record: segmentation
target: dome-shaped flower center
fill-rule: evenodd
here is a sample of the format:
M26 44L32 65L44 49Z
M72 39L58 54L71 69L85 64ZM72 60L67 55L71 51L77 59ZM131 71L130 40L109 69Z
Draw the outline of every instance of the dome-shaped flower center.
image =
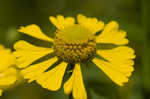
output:
M87 29L79 25L75 25L68 27L62 30L57 30L56 36L54 42L54 49L57 56L61 58L65 61L71 63L78 62L82 62L88 60L92 58L96 50L96 48L95 35Z

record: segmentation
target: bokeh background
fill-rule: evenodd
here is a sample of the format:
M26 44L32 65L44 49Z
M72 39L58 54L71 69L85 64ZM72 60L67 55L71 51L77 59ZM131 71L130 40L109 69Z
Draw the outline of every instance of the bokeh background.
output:
M135 70L130 78L130 81L124 87L120 87L113 83L103 72L96 68L96 66L91 66L94 64L88 64L90 68L84 69L83 74L85 73L86 77L84 77L89 99L150 99L150 24L149 26L150 20L150 0L0 0L0 43L7 47L12 48L14 42L20 39L25 39L34 44L45 44L45 42L40 42L30 37L20 34L16 31L19 27L21 25L38 24L46 34L53 37L56 28L48 20L49 16L55 16L59 14L66 16L75 16L80 13L84 14L84 15L92 17L96 17L101 20L107 23L112 20L118 21L120 25L120 28L126 30L128 33L128 38L130 41L129 47L130 46L135 49L136 53L135 66ZM0 99L68 99L68 96L64 95L62 87L58 92L52 92L42 88L42 87L34 82L29 84L25 81L21 81L23 82L12 88L11 88L4 92L3 96L0 97Z

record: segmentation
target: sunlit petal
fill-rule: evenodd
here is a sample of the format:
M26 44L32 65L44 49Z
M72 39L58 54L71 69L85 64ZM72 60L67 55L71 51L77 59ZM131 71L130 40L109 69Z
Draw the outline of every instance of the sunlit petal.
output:
M61 62L61 63L51 70L50 70L39 75L37 79L37 83L38 83L43 87L53 91L58 91L56 90L60 89L63 77L67 66L67 63L65 62Z
M37 75L38 76L46 70L59 59L56 57L55 57L50 59L37 64L32 65L27 68L22 70L21 73L24 77L25 79L29 79L29 83L30 82L36 79Z
M56 18L51 16L50 18L49 18L52 23L60 30L61 30L67 27L74 25L75 21L76 20L72 17L68 17L64 18L64 17L60 15L59 14Z
M72 75L68 81L64 84L64 91L66 94L70 94L71 92L72 91L74 99L87 99L87 95L84 85L82 77L82 72L81 71L80 64L76 64Z
M15 43L14 48L16 50L13 54L17 57L17 65L19 68L23 68L26 67L38 59L48 54L53 52L53 49L51 48L38 47L31 44L25 41L17 41L19 42Z
M89 18L80 14L77 16L78 23L82 26L88 29L92 32L95 33L102 30L104 27L104 22L100 21L99 21L95 18Z
M117 22L113 21L109 23L105 26L105 27L103 32L99 34L99 35L96 40L97 43L106 43L119 45L123 45L128 44L129 40L128 42L128 39L126 39L126 32L122 30L119 29L119 26Z
M121 86L125 85L123 84L127 82L128 82L128 78L126 74L122 73L118 68L118 70L113 68L114 67L113 65L115 64L112 64L108 62L101 60L97 58L94 58L92 61L107 75L112 81ZM116 66L117 67L117 65L114 66ZM119 65L118 67L119 68Z
M23 33L36 38L47 41L53 42L53 39L47 36L41 31L40 27L34 24L30 25L24 27L24 26L19 27L21 28L17 30L22 33Z
M99 50L98 49L97 54L101 56L105 59L112 64L111 67L112 68L121 72L125 74L126 76L130 76L132 72L134 69L133 64L134 66L134 62L135 61L131 60L135 58L134 51L133 49L126 46L120 46L122 47L118 47L110 50Z
M15 69L11 67L12 68L9 68L1 73L0 74L0 86L7 86L12 84L16 81L17 77L17 73L16 69Z

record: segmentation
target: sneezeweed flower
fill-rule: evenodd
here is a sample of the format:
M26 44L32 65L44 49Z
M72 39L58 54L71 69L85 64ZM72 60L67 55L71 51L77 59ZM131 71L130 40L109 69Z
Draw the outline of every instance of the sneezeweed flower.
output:
M3 48L5 47L1 45L0 46L0 97L2 94L3 90L4 90L9 87L16 82L17 78L17 71L14 67L16 62L15 59L15 58L12 54L10 49Z
M54 39L51 38L45 35L38 26L34 24L23 27L21 27L18 31L41 40L47 41L53 43L53 46L48 48L36 46L29 43L25 41L18 41L14 46L15 51L14 54L17 58L17 66L24 69L21 72L25 79L29 79L29 82L35 81L43 87L53 91L57 91L61 86L62 81L66 70L66 68L72 68L72 74L70 78L65 82L64 87L64 91L68 96L72 92L74 99L87 99L87 94L84 86L80 64L90 61L96 64L112 81L120 86L124 86L124 83L128 82L128 78L131 74L134 69L133 66L134 63L132 59L135 59L134 50L126 45L129 41L126 38L126 32L119 29L117 22L113 21L105 25L102 21L99 21L95 18L89 18L79 14L77 17L77 23L75 23L75 19L72 17L68 17L64 18L63 16L59 15L56 17L50 17L50 20L57 28ZM32 64L37 60L51 53L53 53L55 56L49 59L39 63ZM115 45L115 48L109 49L101 49L97 48L97 44L110 44ZM50 69L50 67L54 64L58 65Z

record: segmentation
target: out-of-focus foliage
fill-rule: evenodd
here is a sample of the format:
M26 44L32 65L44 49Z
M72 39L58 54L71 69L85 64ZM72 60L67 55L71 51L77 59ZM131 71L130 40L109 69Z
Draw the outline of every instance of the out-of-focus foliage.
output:
M0 43L10 48L12 48L14 42L20 39L25 39L36 44L42 45L46 42L38 42L34 39L20 34L16 31L19 26L22 25L36 24L40 25L46 34L53 37L54 36L55 28L48 20L49 16L55 16L59 14L66 16L76 16L79 12L87 16L96 17L102 20L106 23L112 20L117 20L120 24L120 28L126 30L128 33L128 37L130 41L130 46L134 48L136 52L135 66L135 70L132 75L128 84L127 83L124 87L120 87L111 82L101 70L100 72L94 64L87 64L87 67L82 67L84 78L85 83L87 90L89 99L150 99L150 40L150 0L0 0ZM63 93L63 89L57 92L52 92L42 88L34 82L30 84L25 82L14 88L5 91L3 95L0 99L68 99L68 97Z

